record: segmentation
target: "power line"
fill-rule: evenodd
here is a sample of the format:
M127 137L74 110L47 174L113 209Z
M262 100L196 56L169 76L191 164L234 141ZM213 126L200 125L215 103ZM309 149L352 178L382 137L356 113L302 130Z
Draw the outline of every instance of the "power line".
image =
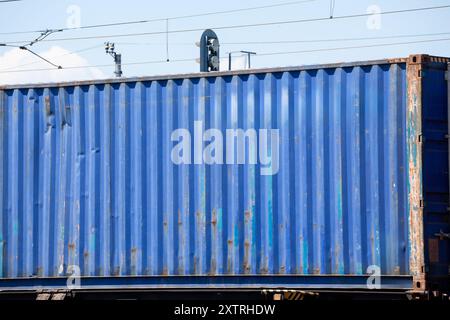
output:
M42 41L46 38L52 34L57 32L61 32L63 30L59 29L48 29L46 30L41 32L41 33L38 37L31 41L25 46L32 46L36 43Z
M156 64L162 63L185 62L192 62L198 60L195 58L189 58L187 59L173 59L168 62L166 61L168 60L156 60L136 62L124 63L121 64L123 65L133 65ZM62 70L78 69L99 68L107 67L111 67L111 64L101 64L97 65L88 65L76 66L66 67ZM28 69L18 70L4 71L0 71L0 75L2 73L12 73L25 72L48 71L52 71L56 69L50 68L38 68L36 69Z
M337 42L350 41L356 41L379 40L387 39L406 38L425 37L432 36L436 36L449 35L450 32L441 32L437 33L415 34L390 35L388 36L364 37L336 38L320 39L289 40L279 40L257 41L233 42L221 42L222 45L254 45L277 44L285 44L308 43ZM165 44L161 42L115 42L118 44L125 46L161 46ZM191 46L194 44L191 42L175 42L170 45L187 46Z
M43 42L67 41L84 40L110 38L129 37L136 36L159 35L168 33L172 34L177 33L196 32L203 31L205 28L197 28L193 29L182 29L165 31L136 33L116 34L102 35L81 37L61 38L43 40ZM283 25L314 22L327 21L331 20L329 17L323 17L321 18L316 18L293 20L288 20L271 22L267 22L251 24L247 24L211 27L211 29L217 30L234 29L269 26L276 25ZM381 12L380 15L387 15L407 13L434 10L445 9L450 8L450 5L439 6L416 8ZM340 16L335 16L332 20L338 20L358 18L372 16L372 13L363 13L361 14L346 15ZM18 41L13 42L9 42L9 44L22 43Z
M275 4L259 6L255 7L249 7L245 8L235 9L220 11L204 13L188 15L165 18L167 19L174 20L191 18L198 17L213 15L233 13L249 11L264 9L272 8L276 7L287 6L306 3L318 1L319 0L304 0L300 1L294 1ZM157 20L152 20L155 21L160 21L165 19L155 19Z
M11 47L26 51L37 57L46 62L52 65L58 69L62 69L62 67L53 63L47 59L43 57L37 53L27 47L31 44L20 46L11 45L0 43L0 47Z
M51 57L49 58L54 59L75 54L92 50L97 48L104 47L103 43L102 45L91 46L89 47L74 51L70 52L64 54ZM19 65L9 67L5 69L1 69L0 71L5 71L26 66L36 64L41 62L39 61L33 61L35 62L31 62Z
M281 44L285 44L308 43L312 43L335 42L359 41L376 40L390 39L403 38L410 38L430 36L446 35L450 35L450 31L445 33L426 34L420 35L412 35L390 36L371 37L351 38L342 38L328 39L306 40L289 40L271 41L237 42L233 42L223 43L223 45L243 45L247 44L252 45Z
M421 37L445 35L449 35L450 32L441 32L439 33L413 34L406 35L404 34L400 35L396 35L372 37L339 38L320 39L300 40L289 40L267 41L234 42L223 42L222 45L243 45L247 44L252 45L281 44L311 43L333 42L354 41L377 40L387 39L406 38ZM103 45L96 45L85 48L60 55L51 57L51 59L54 59L75 54L84 52L103 47ZM165 43L150 43L128 42L119 42L118 45L144 45L142 46L151 45L165 45ZM10 67L5 69L1 69L0 71L7 71L13 69L35 64L39 63L41 61L35 61L33 62L27 63ZM193 44L190 42L182 42L178 43L172 43L172 45L192 46ZM19 46L13 46L11 47L19 48Z
M0 3L4 3L15 2L20 2L24 0L0 0Z
M19 49L25 50L29 52L47 63L52 65L58 69L62 69L62 67L53 63L47 59L33 51L28 48L28 47L23 46Z
M351 46L330 48L312 49L308 50L290 51L270 52L264 53L260 53L254 57L266 56L281 55L307 53L322 52L344 50L357 49L378 47L393 46L435 42L450 41L450 38L440 38L442 39L437 39L414 41L403 42L389 43L375 44L371 45ZM28 69L18 70L4 71L0 71L0 73L15 73L24 72L47 71L55 70L56 69L48 68L43 68L39 69ZM155 60L151 61L148 61L125 63L122 65L141 65L150 64L169 63L165 60ZM63 69L78 69L95 68L110 67L110 64L104 64L102 65L90 65L80 66L66 67ZM178 59L170 60L170 62L188 62L197 61L197 58L189 58L187 59Z
M445 38L441 39L434 39L430 40L412 41L407 42L389 43L377 44L367 45L353 46L341 47L329 48L315 49L295 51L286 51L276 52L262 53L257 55L256 57L261 56L265 56L282 55L287 54L306 53L310 53L330 51L334 51L354 49L369 48L378 47L391 46L406 45L410 44L427 43L435 42L450 41L450 38Z
M228 10L193 14L189 15L175 16L163 18L158 18L143 20L139 20L119 22L112 23L98 24L76 27L58 28L63 31L75 30L88 29L108 27L130 25L164 21L169 20L175 20L191 18L215 15L232 13L249 11L265 9L277 7L287 6L306 3L318 1L319 0L302 0L300 1L293 1L261 6L249 7ZM0 33L2 35L25 34L33 33L42 32L42 30L31 30L29 31L20 31L4 32Z
M25 44L20 46L16 46L2 43L0 43L0 46L11 47L16 47L22 50L28 51L30 53L44 61L50 64L59 69L62 69L62 67L53 63L47 59L38 54L29 48L30 47L39 42L44 40L47 37L53 33L62 31L60 30L48 30L41 32L41 33L38 37L31 41Z

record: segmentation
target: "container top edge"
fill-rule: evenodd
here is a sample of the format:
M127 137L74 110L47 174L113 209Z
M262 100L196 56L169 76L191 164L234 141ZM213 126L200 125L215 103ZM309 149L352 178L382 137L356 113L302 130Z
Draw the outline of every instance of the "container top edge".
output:
M404 63L408 62L408 58L396 58L392 59L387 59L353 62L346 62L327 64L306 65L268 68L253 69L249 69L230 71L224 71L204 73L171 74L150 76L122 78L113 78L93 80L86 80L48 83L36 83L22 84L0 85L0 90L19 89L42 88L53 88L102 84L128 83L133 82L155 81L162 80L174 80L200 78L241 75L246 75L270 73L289 72L328 69L351 67L366 66L389 64Z

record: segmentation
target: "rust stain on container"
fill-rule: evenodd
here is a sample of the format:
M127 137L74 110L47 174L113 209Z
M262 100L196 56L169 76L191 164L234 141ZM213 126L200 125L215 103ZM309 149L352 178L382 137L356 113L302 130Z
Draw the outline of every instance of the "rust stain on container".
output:
M183 224L181 210L178 210L178 216L177 214L178 218L178 224L180 228Z
M244 273L247 274L250 272L250 263L249 258L250 254L249 252L250 248L250 244L248 240L247 239L244 243L244 263L243 265Z
M423 232L423 210L422 205L423 201L422 186L422 142L420 138L422 134L422 79L423 61L421 56L411 56L408 61L407 66L407 126L408 169L409 175L408 187L409 209L409 226L410 248L410 271L414 278L415 288L421 291L425 288L424 261L424 251L423 243L424 239Z
M113 268L112 272L114 276L119 276L120 274L120 270L121 270L120 266L117 266Z
M232 274L233 272L233 261L234 255L230 254L233 252L233 240L229 239L227 241L228 250L227 267L227 272L228 274Z
M136 247L132 247L134 248L131 248L131 273L132 275L136 275L137 273L137 261L138 249Z
M215 275L216 274L217 266L217 262L215 258L213 257L212 256L211 263L211 267L210 271L211 270L209 274L211 275Z
M428 239L428 247L430 263L439 263L439 239Z
M40 266L39 265L36 269L36 272L37 276L43 276L43 268Z
M217 214L216 209L213 209L212 212L211 223L214 229L216 227L217 221Z

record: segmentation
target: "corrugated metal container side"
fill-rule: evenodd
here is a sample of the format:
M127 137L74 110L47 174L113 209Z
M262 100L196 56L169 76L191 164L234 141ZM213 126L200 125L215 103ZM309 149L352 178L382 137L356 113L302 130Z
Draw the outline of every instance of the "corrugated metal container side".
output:
M80 267L82 287L144 286L151 288L203 287L208 288L365 288L370 266L379 266L383 277L382 288L407 290L424 285L428 243L424 245L421 191L436 208L427 219L439 221L435 229L449 230L440 214L448 205L448 149L444 141L425 148L422 168L418 137L422 126L421 107L424 111L424 134L426 138L447 133L446 89L441 88L444 62L422 79L412 73L416 65L406 58L394 61L266 70L110 81L0 88L0 288L63 287L73 265ZM226 140L226 129L279 129L279 164L273 175L262 175L263 164L204 164L175 164L171 156L175 145L172 135L175 129L185 129L193 135L190 152L194 163L198 154L195 144L196 123L201 123L201 130L218 129ZM448 264L448 246L441 245L439 263L435 264L441 275ZM439 94L434 97L431 91L439 79ZM429 229L425 229L426 239L431 238ZM210 143L202 141L200 151Z
M449 142L449 132L448 127L449 123L448 112L450 107L449 102L449 85L445 75L450 65L448 59L425 59L425 61L418 61L422 66L421 78L422 82L422 90L423 112L422 116L423 136L423 155L424 225L425 264L427 276L427 287L432 290L450 289L450 254L449 239L439 235L450 234L449 197L449 156L448 152ZM450 74L447 74L448 79L450 79Z

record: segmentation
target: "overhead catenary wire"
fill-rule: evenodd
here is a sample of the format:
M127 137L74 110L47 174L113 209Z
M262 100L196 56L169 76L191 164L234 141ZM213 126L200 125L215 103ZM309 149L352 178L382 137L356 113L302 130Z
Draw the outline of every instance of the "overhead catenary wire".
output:
M440 32L438 33L412 34L405 34L385 36L369 37L340 38L316 39L292 40L255 41L239 42L222 42L222 45L255 45L278 44L286 44L309 43L335 42L352 41L357 41L378 40L387 39L410 38L434 36L450 35L450 32ZM103 43L102 45L96 45L66 53L61 55L50 57L52 59L71 55L88 51L102 47L104 47ZM128 45L144 46L149 45L164 45L167 43L153 43L131 42L118 42L115 44L127 46ZM0 71L5 71L39 63L41 61L35 61L14 66L4 69L0 69ZM180 43L176 42L170 44L173 45L191 46L194 44L190 42L182 42ZM19 46L11 45L10 47L19 48Z
M317 18L313 19L292 20L252 24L215 27L214 29L221 29L240 28L262 26L280 24L298 23L325 20L325 18ZM416 8L398 10L382 12L379 14L390 14L412 12L416 11L433 10L449 8L450 4L446 6L440 6ZM41 37L37 38L38 41L55 41L74 40L95 38L104 37L111 37L111 35L103 36L85 37L61 39L44 39L48 34L53 32L62 31L62 29L58 29L54 30L47 30L42 33ZM246 44L269 43L288 43L315 42L334 41L331 39L323 39L319 40L305 40L271 41L251 42L253 43L246 42ZM113 35L114 36L131 36L138 35L172 33L196 31L200 31L204 29L186 29L184 30L174 30L170 31L142 33L137 34ZM333 39L339 41L353 40L382 39L401 37L409 37L413 35L404 35L400 36L370 37L355 39L357 38L338 39ZM372 14L365 13L363 14L359 14L334 17L335 19L354 18L368 16ZM306 52L313 52L322 51L322 49L316 49L314 50L309 50L286 52L270 53L272 54L284 54ZM355 48L379 46L378 43L377 45L359 46L340 48L323 49L324 51L339 50L350 48ZM402 44L436 41L446 41L439 39L435 39L433 40L417 41L405 43L399 43ZM18 47L22 49L22 47L13 45L13 43L20 43L18 41L7 44L1 44L4 46ZM54 65L50 62L36 53L29 51L33 54ZM260 53L258 56L269 55L269 53ZM428 35L449 34L447 33L437 33L435 34L426 34ZM26 45L31 45L36 41L32 42ZM390 45L399 45L397 44L387 44ZM156 61L151 63L160 63ZM418 35L422 37L426 35ZM186 59L189 61L193 59Z
M194 28L192 29L180 29L176 30L134 33L118 34L113 34L90 36L80 37L62 38L46 39L42 41L44 42L73 41L84 40L108 38L133 37L137 36L160 35L168 33L170 34L203 31L205 28ZM303 23L326 21L330 21L328 17L322 17L318 18L314 18L278 21L236 25L220 26L211 27L211 29L217 30L236 29L259 27L278 25L283 25ZM437 6L416 8L386 11L381 12L380 15L389 15L425 11L444 9L450 8L450 5L444 5L442 6ZM356 14L336 16L331 20L332 21L347 19L351 19L372 16L372 13L362 13L360 14ZM10 44L21 43L20 41L15 41L6 43Z
M438 33L412 34L405 34L385 36L369 37L340 38L316 39L292 40L257 41L237 42L223 42L222 45L242 45L246 44L255 45L278 44L314 43L331 42L355 41L378 40L387 39L410 38L434 36L450 35L450 32L440 32ZM103 45L96 45L73 51L57 56L49 57L52 59L71 55L84 52L105 46ZM164 45L167 43L153 43L131 42L118 42L118 45ZM9 67L5 69L0 69L0 71L5 71L39 63L41 61L36 61ZM171 43L171 45L193 46L192 42L183 42L181 43ZM19 48L19 46L11 45L10 47Z
M102 47L103 48L104 47L103 43L102 45L98 45L92 46L77 50L65 53L60 55L49 57L49 59L54 59L62 57L80 53L88 51ZM39 63L42 61L34 61L32 62L26 63L14 66L9 67L5 69L0 69L0 71L4 71L22 67ZM19 48L19 46L15 46L13 47Z
M21 46L20 49L25 50L29 52L47 63L52 65L58 69L62 69L63 68L59 65L55 64L42 56L33 51L27 47L23 46Z
M28 41L27 43L20 46L16 46L8 44L2 43L0 43L0 46L9 47L16 47L22 50L28 51L28 52L44 61L53 66L59 69L62 69L62 67L53 63L47 59L35 52L28 47L30 47L37 43L42 41L47 37L52 34L56 32L60 32L62 30L58 30L56 29L52 30L46 29L48 30L43 31L38 37L31 41Z
M23 46L10 45L6 44L0 43L0 47L11 47L26 51L37 57L42 60L52 65L58 69L62 69L62 67L53 63L47 59L35 52L27 47L27 45Z
M90 65L72 66L66 67L62 70L80 69L99 68L107 67L111 67L111 64L100 64L96 65ZM8 71L0 71L0 73L10 73L25 72L48 71L53 71L56 69L50 68L37 68L35 69L14 70ZM126 63L122 63L122 65L139 65L152 64L167 63L167 61L165 60L153 60L149 61L133 62ZM197 58L188 58L186 59L173 59L168 63L181 62L193 62L197 60Z
M158 18L139 20L117 22L100 24L95 24L77 27L73 27L57 28L63 31L89 29L109 27L140 24L155 22L159 22L169 20L176 20L192 18L207 16L224 14L242 12L272 8L277 7L288 6L307 3L318 1L319 0L301 0L299 1L293 1L285 2L274 4L240 8L218 11L186 15L168 17L162 18ZM21 31L1 32L0 35L28 34L41 32L44 30L29 30L27 31Z
M59 29L47 29L49 30L42 31L40 35L38 37L26 44L28 46L33 46L34 44L44 40L46 38L52 34L57 32L61 32L63 30Z
M446 41L450 41L450 38L443 38L439 39L422 40L403 42L373 44L369 45L349 46L344 47L324 48L304 50L286 51L259 53L255 57L267 56L292 54L309 53L345 50L368 48L379 47L394 46L424 43L441 42ZM0 74L5 73L32 72L43 71L51 71L56 69L48 68L41 68L39 69L28 69L5 71L0 71ZM167 60L154 60L152 61L147 61L135 62L123 63L123 65L139 65L152 64L167 63ZM78 66L66 67L63 69L78 69L95 68L110 67L110 64L104 64L102 65L92 65ZM190 62L197 61L197 58L189 58L185 59L176 59L170 60L171 63L176 62Z
M234 42L221 42L222 45L255 45L278 44L285 44L308 43L337 42L379 40L388 39L409 38L424 37L435 36L450 35L450 31L448 32L429 33L421 34L404 34L383 36L365 37L332 38L314 39L308 39L296 40L292 39L288 40L270 40ZM125 46L160 46L165 44L160 42L115 42L118 44ZM174 42L170 45L181 46L191 46L194 44L191 42Z
M331 20L334 16L335 6L335 0L330 0L330 18Z
M358 49L389 46L407 45L411 44L428 43L437 42L450 41L450 38L444 38L442 39L437 39L423 40L403 42L393 43L371 44L366 45L352 46L341 47L329 48L311 49L307 50L289 51L271 52L261 53L256 56L264 56L283 55L287 54L308 53L324 52L344 50Z
M424 37L435 36L450 35L450 32L441 32L437 33L418 34L410 35L405 35L407 34L399 35L382 36L370 37L338 38L318 39L292 40L285 40L263 41L259 41L237 42L224 42L223 45L236 45L249 44L253 45L264 44L272 44L305 43L311 43L334 42L360 41L375 40L391 39L406 38L411 38Z

